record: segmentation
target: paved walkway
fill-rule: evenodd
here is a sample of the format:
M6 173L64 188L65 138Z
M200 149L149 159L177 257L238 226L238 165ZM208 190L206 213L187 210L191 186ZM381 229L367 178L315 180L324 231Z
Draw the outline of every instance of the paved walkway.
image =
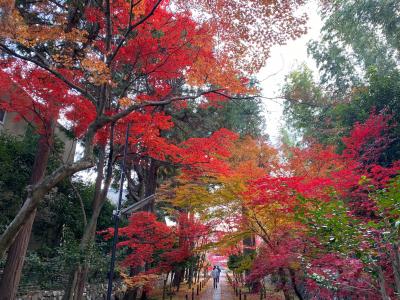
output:
M213 289L213 282L212 277L208 282L206 288L206 289L201 295L200 299L203 300L228 300L235 299L235 298L232 287L230 285L226 277L225 271L222 271L220 277L220 281L217 289Z

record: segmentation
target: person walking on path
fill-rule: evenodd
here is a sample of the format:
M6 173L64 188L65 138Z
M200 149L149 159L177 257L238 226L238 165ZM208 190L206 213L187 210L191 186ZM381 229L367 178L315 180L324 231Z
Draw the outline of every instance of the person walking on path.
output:
M215 290L218 286L218 280L219 274L218 270L215 265L211 273L211 277L213 278L213 286Z
M220 275L221 274L221 270L219 266L216 266L218 272L217 283L219 283Z
M217 288L211 288L212 284L212 280L208 281L207 285L204 290L199 296L200 297L195 299L200 300L229 300L238 299L235 295L232 287L227 279L226 272L225 270L222 270L220 278L220 281Z

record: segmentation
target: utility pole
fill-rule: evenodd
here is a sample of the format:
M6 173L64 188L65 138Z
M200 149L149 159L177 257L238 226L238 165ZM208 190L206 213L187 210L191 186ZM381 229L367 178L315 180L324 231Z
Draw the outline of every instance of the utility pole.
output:
M126 160L128 152L129 140L129 132L131 124L129 121L126 131L124 151L122 164L121 168L121 172L119 192L118 202L117 209L113 215L114 219L114 234L113 239L111 259L109 272L107 296L107 300L111 300L113 279L114 274L115 262L116 251L116 247L118 240L118 231L120 215L121 206L122 202L123 190L123 186L125 178L125 174Z

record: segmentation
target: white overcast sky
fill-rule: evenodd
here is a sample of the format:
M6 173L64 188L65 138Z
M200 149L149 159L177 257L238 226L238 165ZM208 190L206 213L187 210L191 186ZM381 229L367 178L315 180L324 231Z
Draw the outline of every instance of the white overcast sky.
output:
M266 66L262 68L257 77L261 82L262 96L269 97L276 97L280 95L280 90L285 77L289 73L303 63L305 63L312 69L316 69L315 63L312 59L307 57L307 42L311 39L318 39L320 32L322 22L318 14L318 8L315 1L311 1L305 8L308 16L308 33L297 40L288 42L285 46L276 46L272 48L271 55L267 62ZM279 130L282 125L281 119L282 115L282 100L278 99L275 101L263 99L266 124L266 132L274 143L278 142L279 136Z

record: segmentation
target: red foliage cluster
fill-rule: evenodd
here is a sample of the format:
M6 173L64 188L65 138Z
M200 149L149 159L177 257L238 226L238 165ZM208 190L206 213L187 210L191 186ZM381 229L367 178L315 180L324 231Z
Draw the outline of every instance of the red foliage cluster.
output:
M155 259L154 254L158 251L167 251L173 247L175 240L174 231L165 224L165 223L157 221L156 216L147 212L141 212L131 215L128 226L119 229L119 236L124 240L118 243L117 247L125 247L129 248L130 252L122 263L125 266L130 266L134 267L143 266L144 263L152 263ZM114 233L114 228L110 228L103 233L105 239L109 239L113 237Z
M302 238L290 236L290 232L279 232L274 238L271 244L263 244L258 251L258 255L255 260L250 275L245 279L249 282L253 282L261 279L268 275L274 273L281 268L293 268L297 269L299 266L299 257L305 249L306 245Z
M277 202L287 207L295 205L298 194L303 197L330 200L333 191L338 195L349 198L354 202L355 213L367 213L373 211L373 207L368 207L365 201L369 201L367 196L371 190L383 188L398 172L400 168L400 162L396 162L387 167L379 165L379 159L392 140L388 133L390 128L388 124L390 117L380 114L372 113L364 124L356 124L348 137L343 138L345 148L342 154L335 153L333 147L323 147L319 145L311 145L305 149L291 148L291 159L285 168L290 170L285 172L293 173L295 176L267 176L254 182L248 193L254 204L264 204L270 201Z
M382 155L393 140L390 135L390 116L373 112L364 124L356 123L348 137L343 138L344 150L341 154L335 153L333 148L311 145L304 149L295 148L289 149L289 161L281 168L283 175L266 176L252 183L245 195L251 208L264 207L273 208L276 214L291 215L293 221L272 228L264 238L265 244L261 247L248 280L258 280L268 274L280 272L284 269L297 270L301 265L306 274L308 289L325 300L334 297L346 297L357 291L361 297L368 299L376 299L378 289L371 288L374 284L364 262L354 257L329 252L317 239L307 236L307 230L298 230L302 227L296 220L296 209L300 207L315 209L313 203L327 203L341 199L348 208L347 213L349 218L356 219L364 225L364 232L359 233L363 250L375 253L378 246L386 248L382 253L390 253L390 245L381 239L382 232L366 225L380 217L376 214L376 203L368 196L371 192L384 188L400 169L399 161L387 166L380 165ZM381 266L384 270L390 270L391 266L385 255L379 258ZM388 281L394 281L387 271Z
M353 258L349 258L345 256L342 257L337 254L328 253L319 258L312 261L311 265L307 267L307 271L310 277L306 280L307 288L311 290L316 294L325 299L330 299L334 295L337 297L348 297L354 295L355 290L361 299L373 299L374 295L376 297L375 291L371 290L371 280L363 271L364 267L363 263L358 259Z
M117 244L118 248L126 248L127 255L121 263L121 267L142 267L146 266L145 274L160 274L172 270L175 265L182 262L193 255L194 246L203 239L207 239L209 227L201 223L193 217L185 213L179 214L176 226L167 226L164 222L158 221L154 214L147 212L138 212L131 215L129 219L129 224L118 231L119 236L122 241ZM110 228L100 233L106 240L112 238L114 234L114 229Z
M374 111L364 123L355 123L353 128L349 136L342 139L345 146L342 157L349 160L354 160L358 162L360 167L367 167L378 163L381 156L393 140L393 139L388 136L389 131L392 126L390 126L391 116L383 114L376 114Z
M48 125L51 120L58 120L65 112L68 116L68 111L73 107L83 102L87 104L83 97L70 92L67 86L61 83L56 77L49 76L47 72L39 68L27 68L22 65L13 63L8 65L7 72L0 70L0 87L2 95L0 99L0 108L4 110L17 113L16 121L24 120L37 127L39 133L44 135L49 134L48 129Z

